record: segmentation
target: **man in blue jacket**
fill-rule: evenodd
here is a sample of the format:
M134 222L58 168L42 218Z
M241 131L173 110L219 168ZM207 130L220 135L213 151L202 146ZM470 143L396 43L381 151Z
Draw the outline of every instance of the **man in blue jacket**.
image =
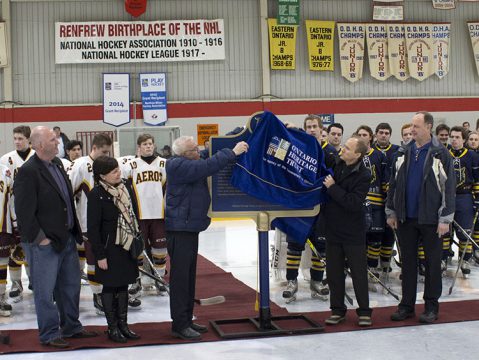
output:
M452 158L446 149L431 132L433 125L433 116L426 112L419 112L412 118L412 130L413 140L399 149L392 165L392 175L390 180L386 206L387 222L390 227L397 231L401 251L402 269L402 298L397 311L390 316L393 321L401 321L415 316L415 306L417 290L417 260L418 240L422 239L426 259L425 270L425 284L424 291L425 311L419 318L420 323L431 323L437 320L439 308L438 300L442 291L441 263L442 243L439 238L447 232L454 217L456 184L455 179Z
M208 189L207 182L208 177L218 172L229 164L236 162L236 156L248 151L248 144L240 141L232 150L227 148L221 150L206 160L200 158L198 146L193 137L183 136L174 141L173 146L174 157L167 161L166 168L168 179L166 190L166 206L165 221L167 233L167 247L170 258L170 310L172 321L172 335L186 340L195 340L200 338L200 333L207 332L207 327L192 322L194 302L199 232L204 231L209 225L211 220L207 215L211 200Z

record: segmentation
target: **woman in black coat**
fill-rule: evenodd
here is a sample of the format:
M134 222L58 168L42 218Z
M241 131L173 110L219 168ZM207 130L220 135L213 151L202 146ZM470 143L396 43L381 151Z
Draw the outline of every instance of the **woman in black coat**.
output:
M133 206L129 192L121 179L121 173L116 159L102 155L93 162L93 170L96 185L88 195L87 217L88 231L88 238L91 243L96 260L95 279L104 286L101 295L108 326L108 336L112 341L124 343L129 339L137 339L140 337L129 329L127 323L128 297L128 285L136 282L138 275L137 261L132 258L128 250L133 237L138 230L137 221L133 210Z

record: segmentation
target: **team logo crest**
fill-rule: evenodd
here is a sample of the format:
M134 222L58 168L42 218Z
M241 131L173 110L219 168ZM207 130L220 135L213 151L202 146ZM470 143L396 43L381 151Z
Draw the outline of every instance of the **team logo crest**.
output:
M291 143L283 139L281 139L277 137L273 137L268 147L267 154L276 158L282 161L286 158L287 153Z

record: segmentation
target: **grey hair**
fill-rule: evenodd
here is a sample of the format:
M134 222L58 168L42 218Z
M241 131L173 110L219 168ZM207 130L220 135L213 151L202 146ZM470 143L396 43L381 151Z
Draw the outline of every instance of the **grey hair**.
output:
M184 154L187 150L185 144L191 141L195 142L194 141L194 138L191 136L181 136L174 141L172 145L172 149L173 153L180 156Z

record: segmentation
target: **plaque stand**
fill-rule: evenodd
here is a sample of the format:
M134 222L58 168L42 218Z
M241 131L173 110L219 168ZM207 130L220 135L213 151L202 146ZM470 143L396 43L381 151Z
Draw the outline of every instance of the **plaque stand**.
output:
M302 314L294 315L276 316L272 316L270 306L269 271L269 257L268 232L270 229L270 218L268 212L259 212L257 216L257 226L259 246L259 259L260 291L259 295L260 301L259 316L254 318L243 318L219 320L211 320L210 323L221 338L228 339L251 337L256 337L286 334L302 334L315 333L324 331L324 327ZM295 321L295 324L304 323L304 326L291 328L289 327L281 327L280 323L285 323ZM241 331L230 331L226 328L236 326L249 329Z

